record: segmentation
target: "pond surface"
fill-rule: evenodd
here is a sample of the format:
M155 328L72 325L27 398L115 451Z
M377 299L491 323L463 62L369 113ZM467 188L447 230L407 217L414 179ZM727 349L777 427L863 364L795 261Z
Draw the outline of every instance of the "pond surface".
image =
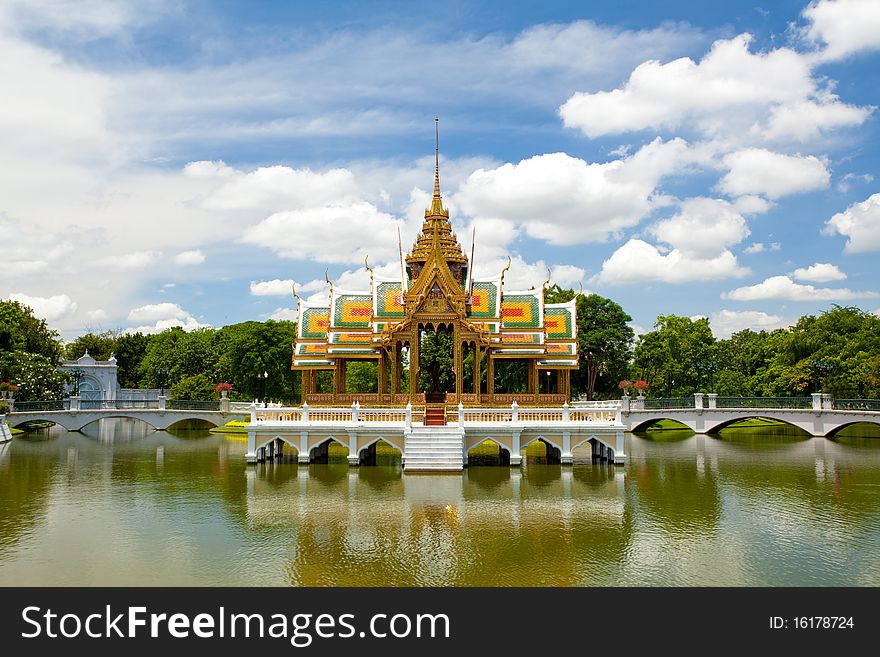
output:
M245 442L237 437L200 431L156 432L134 421L106 420L81 434L52 429L23 435L0 447L0 585L435 585L444 586L547 585L551 586L810 585L880 586L880 438L858 433L837 439L809 438L761 428L726 430L720 438L667 430L626 437L627 464L623 467L589 462L589 451L577 453L575 466L548 465L528 460L521 469L477 465L460 474L403 474L398 461L379 458L380 465L349 468L346 464L245 463Z

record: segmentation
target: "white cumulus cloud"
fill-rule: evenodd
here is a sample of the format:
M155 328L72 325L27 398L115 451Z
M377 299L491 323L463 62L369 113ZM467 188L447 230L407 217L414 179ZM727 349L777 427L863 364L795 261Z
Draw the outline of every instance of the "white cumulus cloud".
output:
M748 254L754 254L764 252L766 246L762 243L752 243L742 251L745 253Z
M706 280L714 280L747 275L749 270L738 265L736 258L729 250L724 250L710 258L692 257L676 249L664 254L656 247L640 239L630 239L603 262L601 271L591 279L591 283L620 284L644 283L654 281L672 283Z
M190 251L185 251L178 254L174 257L174 261L176 264L185 266L202 264L206 258L204 254L199 250L188 250Z
M184 310L177 304L169 302L165 302L157 304L150 304L138 307L131 310L128 315L128 321L153 321L165 319L184 319L189 317L189 313Z
M825 188L829 184L830 174L823 162L815 156L792 156L774 152L760 148L750 148L731 153L722 158L729 170L719 183L719 188L724 192L733 196L748 194L763 194L770 198L775 199L795 193Z
M297 311L296 307L290 308L279 307L267 316L267 319L278 321L290 321L294 322L297 321Z
M481 220L501 220L523 228L529 236L558 245L604 241L635 225L649 213L654 206L655 188L664 176L681 171L703 159L704 155L679 138L666 142L656 139L628 157L603 163L590 163L563 153L537 155L515 164L508 163L491 170L477 169L464 183L454 199L465 213Z
M830 263L816 263L806 268L796 268L792 274L792 278L800 280L821 283L847 279L846 274L840 271L837 266Z
M387 261L397 256L397 231L402 222L391 215L380 211L372 204L365 202L356 202L349 204L278 212L268 217L246 232L241 239L245 242L267 247L281 257L303 260L312 260L324 263L362 263L367 255L376 260Z
M9 299L20 303L31 308L36 316L51 322L61 319L73 313L77 310L78 304L65 294L55 295L50 297L32 296L21 293L14 293L9 295Z
M854 291L847 288L820 288L807 284L800 284L793 281L791 277L783 275L768 277L762 282L754 285L737 288L729 292L722 294L722 298L740 301L771 300L815 301L850 300L860 298L875 298L880 297L880 293L873 291Z
M840 234L848 238L845 248L847 252L854 253L880 250L880 193L874 194L864 201L855 203L842 212L836 214L827 221L823 233L828 234Z
M717 312L712 313L710 317L710 325L715 336L721 339L728 339L733 333L750 328L755 331L766 330L771 331L778 328L783 328L792 324L779 316L759 311L733 311L724 309Z
M215 180L218 186L201 200L203 207L213 210L224 210L261 209L269 211L337 203L356 194L356 186L352 172L343 168L332 169L325 172L315 172L308 168L300 169L279 165L263 167L247 172L230 167L221 161L212 162L199 161L186 164L183 175L204 180Z
M722 253L729 247L742 241L750 232L745 220L730 204L723 200L698 197L684 200L681 204L680 212L671 218L656 223L649 230L656 238L689 257L705 258Z
M188 332L202 328L210 328L210 325L201 323L191 316L187 316L186 318L182 319L175 318L159 320L151 325L144 325L125 329L125 333L157 334L172 328L179 327Z
M803 16L812 23L806 29L806 36L815 42L825 44L822 57L829 60L839 59L861 51L875 50L880 48L880 4L875 0L814 0L803 10Z
M291 279L274 279L266 281L250 281L250 294L254 296L279 296L292 295L295 281Z
M752 53L749 48L753 37L745 33L734 38L716 41L706 55L698 62L686 57L665 63L655 60L646 61L633 70L627 82L616 90L591 93L576 92L559 109L566 126L576 128L590 138L641 130L676 130L685 126L711 138L744 138L802 139L815 136L825 130L848 125L858 125L869 115L870 109L844 105L820 79L813 78L814 59L787 48L779 48L764 52Z
M211 325L201 323L188 312L175 303L164 302L156 304L149 304L132 309L128 315L128 320L132 322L145 322L145 324L135 327L128 328L125 332L130 333L156 334L173 327L180 327L186 331L209 327Z

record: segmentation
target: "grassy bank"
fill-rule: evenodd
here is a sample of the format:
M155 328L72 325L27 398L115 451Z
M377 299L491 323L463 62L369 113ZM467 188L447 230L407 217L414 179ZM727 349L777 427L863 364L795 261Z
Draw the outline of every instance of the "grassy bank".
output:
M246 427L249 423L249 421L243 421L233 420L226 424L218 427L215 427L209 430L212 433L235 434L247 434Z

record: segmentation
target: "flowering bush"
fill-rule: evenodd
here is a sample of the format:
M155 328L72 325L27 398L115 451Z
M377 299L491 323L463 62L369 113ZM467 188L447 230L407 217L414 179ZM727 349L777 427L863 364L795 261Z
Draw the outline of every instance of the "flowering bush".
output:
M232 384L224 382L216 384L215 392L222 393L223 391L230 392L233 388Z
M628 390L633 386L632 382L626 379L619 381L619 389L623 390L624 394L628 394Z
M645 380L639 379L632 385L639 393L643 393L649 388L649 384Z

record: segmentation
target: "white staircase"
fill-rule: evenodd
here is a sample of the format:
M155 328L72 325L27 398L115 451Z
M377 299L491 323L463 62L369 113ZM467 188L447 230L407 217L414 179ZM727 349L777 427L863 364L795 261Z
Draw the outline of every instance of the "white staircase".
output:
M457 427L434 426L414 427L405 433L404 464L404 471L461 471L463 467L463 430Z

